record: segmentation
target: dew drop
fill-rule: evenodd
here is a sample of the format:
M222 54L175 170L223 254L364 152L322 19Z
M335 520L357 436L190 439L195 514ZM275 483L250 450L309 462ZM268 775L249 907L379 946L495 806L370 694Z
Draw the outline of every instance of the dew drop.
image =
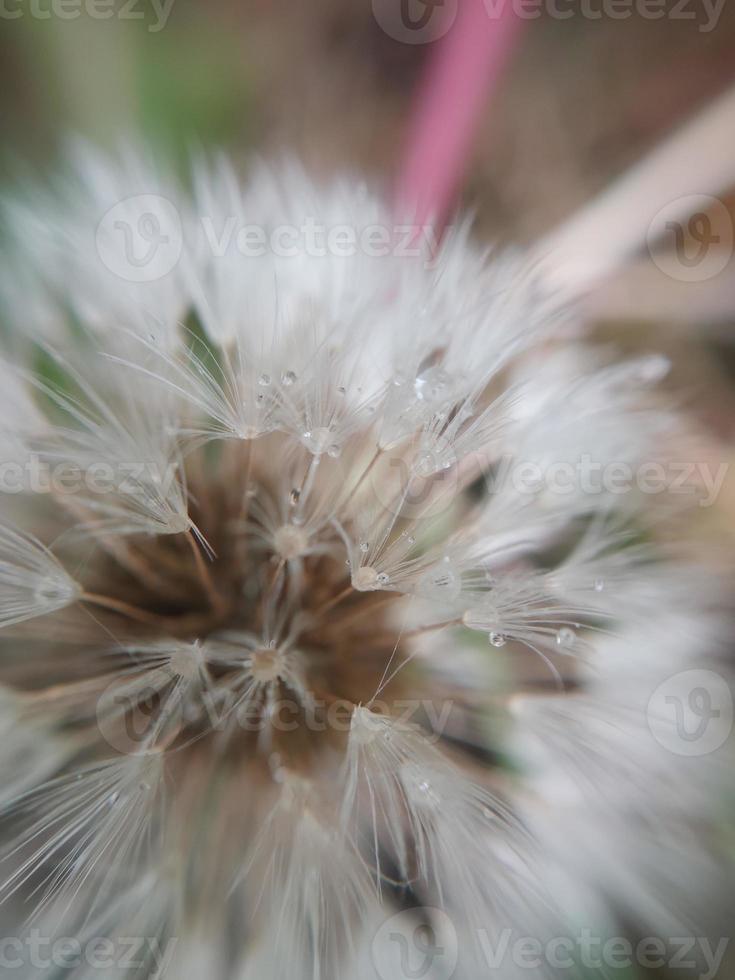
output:
M434 455L430 452L422 452L415 460L414 468L418 476L425 477L431 476L438 469Z
M575 633L570 627L562 627L557 631L556 640L557 645L562 648L567 649L574 645L575 637Z
M440 805L441 800L432 783L418 768L416 764L406 764L402 769L400 777L409 799L414 805L434 809Z
M289 387L295 383L297 379L297 375L293 371L289 370L283 373L281 377L281 382L284 386Z
M390 578L388 574L384 572L380 572L377 577L377 581L379 585L386 585L390 582Z
M268 387L271 383L271 377L266 373L264 373L259 376L258 380L258 384L263 387Z
M595 591L599 593L603 591L605 586L604 579L599 578L594 581L593 587Z
M456 599L461 591L461 579L447 556L439 565L429 570L421 579L419 585L419 592L427 598L439 601L445 600Z
M418 375L414 383L415 398L433 405L442 398L446 397L451 379L447 372L438 367L432 367Z
M494 647L499 648L503 647L507 642L505 637L502 633L493 631L489 635L489 640L490 644Z
M369 543L366 541L361 541L359 544L359 548L360 552L364 554L368 552L369 550Z
M641 381L645 383L654 383L662 380L671 371L671 362L669 358L664 355L658 354L653 354L642 357L638 364L638 371Z
M341 454L341 447L336 443L329 446L327 450L327 454L332 458L338 458Z
M290 493L289 499L291 506L295 506L298 504L300 497L300 490L296 488L293 488Z
M302 441L306 448L315 455L319 455L325 452L331 444L332 434L328 427L324 426L303 432L302 437Z

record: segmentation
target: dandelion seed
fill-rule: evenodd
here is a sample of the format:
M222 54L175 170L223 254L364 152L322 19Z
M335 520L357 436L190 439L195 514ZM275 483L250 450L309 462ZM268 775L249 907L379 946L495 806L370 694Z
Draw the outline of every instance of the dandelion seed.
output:
M49 615L74 603L81 596L81 588L68 574L51 552L32 536L0 526L0 626L7 627L36 617Z

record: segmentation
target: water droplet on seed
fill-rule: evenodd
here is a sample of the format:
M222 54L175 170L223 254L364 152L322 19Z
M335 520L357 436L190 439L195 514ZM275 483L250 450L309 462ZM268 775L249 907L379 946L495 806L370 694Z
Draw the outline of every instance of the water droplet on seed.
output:
M325 452L332 443L333 434L328 427L322 426L314 429L305 431L302 435L302 440L307 449L315 455L319 455Z
M575 637L574 631L568 627L562 627L557 631L556 640L557 645L563 648L567 649L574 645Z
M445 556L441 563L424 574L419 583L419 592L427 598L439 601L444 601L457 598L461 591L461 579L455 570L449 558Z

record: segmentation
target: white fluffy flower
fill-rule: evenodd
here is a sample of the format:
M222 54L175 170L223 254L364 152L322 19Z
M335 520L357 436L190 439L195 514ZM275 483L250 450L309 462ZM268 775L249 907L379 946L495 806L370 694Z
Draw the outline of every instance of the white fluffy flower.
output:
M706 933L717 888L716 826L718 755L686 760L654 737L646 714L650 696L669 675L714 664L725 631L711 589L694 589L685 545L664 543L680 509L657 505L638 487L584 482L614 466L664 465L676 455L679 421L656 390L666 362L653 355L621 361L558 330L564 315L520 256L483 254L464 229L448 235L438 254L371 254L359 244L370 229L391 229L389 212L358 183L313 184L296 166L257 170L244 187L226 161L196 166L191 200L166 176L127 152L114 161L78 149L72 176L51 196L37 192L8 208L16 254L5 292L13 334L2 369L0 446L6 447L0 517L0 705L4 872L0 895L49 935L150 939L138 976L406 980L413 929L435 930L458 978L490 976L489 954L509 935L547 942L587 927L597 935ZM352 253L306 245L245 256L238 230L258 228L272 245L274 232L315 227L356 231ZM129 271L134 233L156 246L181 245L171 268L147 281ZM498 976L558 975L543 956L532 970L506 958ZM166 199L154 215L139 213L137 195ZM34 294L30 307L16 287L23 281ZM105 976L130 975L117 962ZM94 975L82 962L73 976Z

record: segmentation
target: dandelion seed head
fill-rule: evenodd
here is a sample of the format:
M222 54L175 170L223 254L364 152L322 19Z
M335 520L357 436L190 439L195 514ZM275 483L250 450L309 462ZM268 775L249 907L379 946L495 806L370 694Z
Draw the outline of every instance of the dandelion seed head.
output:
M390 224L384 204L348 179L318 186L297 167L258 169L245 184L226 161L196 164L191 201L162 173L153 186L170 188L184 231L183 261L166 282L93 286L97 260L86 248L85 214L120 188L145 181L148 166L91 155L80 164L90 192L50 211L48 240L22 249L25 273L37 277L45 296L67 295L78 322L72 330L55 308L32 332L0 395L16 458L37 452L48 472L61 465L81 476L76 491L23 494L22 508L0 505L0 701L14 717L1 766L28 757L28 778L7 781L9 857L29 853L0 885L0 899L31 894L41 914L80 903L79 927L109 915L111 932L125 936L146 917L174 935L218 936L214 958L276 979L303 962L310 980L352 975L366 924L384 920L407 893L473 927L559 928L547 918L563 873L605 875L606 833L617 843L616 815L595 807L611 790L584 752L612 759L621 743L661 795L625 799L646 827L672 772L637 741L642 730L636 683L658 677L664 623L671 619L715 643L718 628L698 629L708 606L651 531L648 503L639 497L523 488L503 476L505 464L575 464L587 454L636 465L676 429L676 415L656 391L667 369L659 355L623 360L557 329L567 316L520 254L485 254L459 225L428 263L423 256L212 256L191 217L198 212L268 228L319 220L361 228ZM549 835L571 805L589 868L579 867ZM656 879L641 872L635 893L656 906ZM60 240L72 243L67 279L56 274ZM517 692L547 695L539 710L507 698ZM478 951L468 946L464 975L477 976ZM632 877L636 854L618 845ZM686 826L688 800L679 799L675 812Z
M281 649L263 648L253 651L250 669L255 680L262 683L269 683L279 680L284 672L285 664L285 657Z
M200 645L195 643L175 650L170 659L169 663L172 671L181 678L187 681L192 681L196 679L201 668L202 658Z

